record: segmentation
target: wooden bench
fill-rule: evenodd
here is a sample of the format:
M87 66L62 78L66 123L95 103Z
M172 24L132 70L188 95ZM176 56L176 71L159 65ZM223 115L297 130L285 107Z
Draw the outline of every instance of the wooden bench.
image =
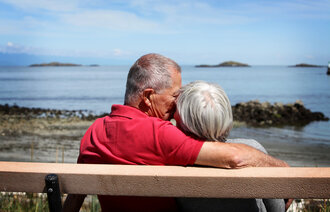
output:
M305 167L276 168L272 167L260 167L228 170L216 168L168 166L114 165L76 164L44 163L7 162L0 162L0 190L6 192L29 192L40 193L47 192L50 203L56 201L60 193L88 194L142 196L177 197L197 197L240 198L330 198L330 167L323 168ZM56 182L54 182L54 176L59 178L59 188L56 188ZM46 187L45 182L46 175L51 181Z

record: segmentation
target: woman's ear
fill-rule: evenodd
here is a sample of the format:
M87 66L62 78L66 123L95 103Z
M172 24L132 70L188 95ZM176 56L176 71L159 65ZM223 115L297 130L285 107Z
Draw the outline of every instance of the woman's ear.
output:
M146 106L151 107L151 100L150 98L153 93L154 93L154 89L150 88L148 88L144 90L142 96L143 101Z

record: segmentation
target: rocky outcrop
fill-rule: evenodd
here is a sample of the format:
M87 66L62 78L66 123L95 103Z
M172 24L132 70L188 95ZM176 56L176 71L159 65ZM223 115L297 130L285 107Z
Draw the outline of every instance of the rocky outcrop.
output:
M81 66L80 64L64 63L54 62L49 63L35 64L30 65L30 67L38 67L53 66Z
M328 75L330 75L330 67L328 67L327 74Z
M244 103L239 103L232 107L234 120L247 123L248 125L259 126L283 126L288 125L299 126L303 126L313 121L327 121L330 119L324 116L324 114L320 112L312 112L308 109L306 109L301 101L297 101L292 104L285 104L279 103L271 104L268 102L261 103L257 101L251 101Z
M237 62L233 61L227 61L222 63L221 63L217 65L204 65L206 64L201 65L197 65L194 67L249 67L249 65L247 64Z
M299 64L298 64L291 66L288 67L316 67L319 68L324 67L326 66L315 65L303 63Z

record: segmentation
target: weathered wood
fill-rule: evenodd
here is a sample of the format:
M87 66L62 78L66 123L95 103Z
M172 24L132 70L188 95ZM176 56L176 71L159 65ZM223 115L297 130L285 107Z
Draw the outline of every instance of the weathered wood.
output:
M44 192L44 179L47 174L54 173L59 176L60 188L63 193L92 194L124 195L139 196L164 196L187 197L208 197L231 198L330 198L330 168L313 168L307 167L291 168L248 168L233 170L228 170L213 168L169 166L154 166L110 165L72 164L44 163L6 162L0 162L0 190L13 192L17 191L34 192Z

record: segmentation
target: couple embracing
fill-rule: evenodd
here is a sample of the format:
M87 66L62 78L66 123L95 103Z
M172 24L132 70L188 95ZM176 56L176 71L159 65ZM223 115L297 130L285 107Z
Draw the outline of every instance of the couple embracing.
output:
M231 129L233 120L231 106L227 96L219 85L198 81L190 83L181 88L181 69L179 65L170 59L158 54L148 54L139 58L133 65L128 73L124 105L112 105L111 112L108 116L98 119L90 126L81 141L78 163L101 164L159 165L175 165L186 166L191 165L208 166L222 168L241 168L255 166L272 166L283 167L288 166L285 162L272 157L266 154L266 150L255 140L236 139L225 141ZM285 211L284 199L219 199L140 197L104 196L98 196L103 211ZM85 197L84 195L69 195L64 204L64 211L78 211ZM174 117L178 126L174 126L169 120Z

